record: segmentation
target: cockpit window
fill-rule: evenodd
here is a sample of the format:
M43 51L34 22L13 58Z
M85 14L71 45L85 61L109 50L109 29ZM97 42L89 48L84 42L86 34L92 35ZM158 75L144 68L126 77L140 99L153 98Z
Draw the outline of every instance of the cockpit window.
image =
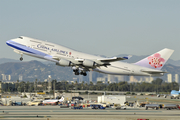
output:
M18 37L21 39L23 39L23 37Z

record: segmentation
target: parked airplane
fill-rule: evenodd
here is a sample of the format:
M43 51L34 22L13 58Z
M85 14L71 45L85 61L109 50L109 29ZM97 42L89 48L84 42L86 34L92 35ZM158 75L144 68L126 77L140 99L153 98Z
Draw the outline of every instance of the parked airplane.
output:
M173 90L171 92L171 99L177 99L175 98L179 99L180 97L180 89L179 87L179 91Z
M43 59L54 62L57 64L55 65L64 66L71 66L76 76L80 74L86 76L87 74L86 72L91 70L96 71L102 73L116 75L126 75L147 76L162 76L165 72L161 70L161 69L167 61L174 51L175 50L168 49L166 48L144 59L132 64L128 63L120 62L120 60L125 60L130 58L130 56L126 57L119 57L105 58L98 56L88 54L76 51L63 46L62 46L48 42L35 39L23 36L8 41L6 41L6 44L14 49L14 53L15 52L21 55L20 59L22 62L23 58L23 54Z
M64 101L64 97L62 95L61 99L55 99L45 100L44 99L43 104L57 104L59 102L63 102Z

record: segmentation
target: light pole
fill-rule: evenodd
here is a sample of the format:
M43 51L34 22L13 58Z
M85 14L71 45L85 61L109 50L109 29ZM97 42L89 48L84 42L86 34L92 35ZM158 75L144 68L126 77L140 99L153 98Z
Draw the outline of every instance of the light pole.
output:
M45 95L47 90L46 87L47 89L47 85L46 81L47 83L47 79L44 80L45 84Z
M88 93L88 101L89 99L89 91Z
M48 75L48 88L49 96L50 96L51 84L51 75Z

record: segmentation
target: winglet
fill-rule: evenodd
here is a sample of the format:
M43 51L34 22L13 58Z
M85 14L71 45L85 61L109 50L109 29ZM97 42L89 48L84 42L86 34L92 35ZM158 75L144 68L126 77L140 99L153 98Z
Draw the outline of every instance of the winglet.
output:
M62 96L60 100L59 98L59 102L63 102L64 101L64 97Z
M127 56L122 58L129 59L133 56L131 55Z

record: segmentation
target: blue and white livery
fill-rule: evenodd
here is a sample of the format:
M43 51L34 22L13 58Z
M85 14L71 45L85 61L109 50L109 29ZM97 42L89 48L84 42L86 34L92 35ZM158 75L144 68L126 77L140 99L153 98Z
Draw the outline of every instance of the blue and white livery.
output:
M175 98L179 99L180 97L180 88L179 86L179 91L173 90L171 92L171 99L177 99Z
M125 60L130 58L132 56L120 57L105 58L98 56L92 55L76 51L63 46L48 42L35 39L23 36L21 36L21 37L10 40L6 42L6 44L15 50L13 51L21 55L20 59L22 62L23 58L23 54L43 59L54 62L57 64L55 65L63 66L67 66L72 67L73 71L74 71L75 75L82 75L86 76L87 74L86 72L91 70L107 74L118 75L126 75L147 76L162 76L165 72L161 70L164 65L170 57L174 51L170 49L166 48L144 59L132 64L123 62L121 62L121 60Z

